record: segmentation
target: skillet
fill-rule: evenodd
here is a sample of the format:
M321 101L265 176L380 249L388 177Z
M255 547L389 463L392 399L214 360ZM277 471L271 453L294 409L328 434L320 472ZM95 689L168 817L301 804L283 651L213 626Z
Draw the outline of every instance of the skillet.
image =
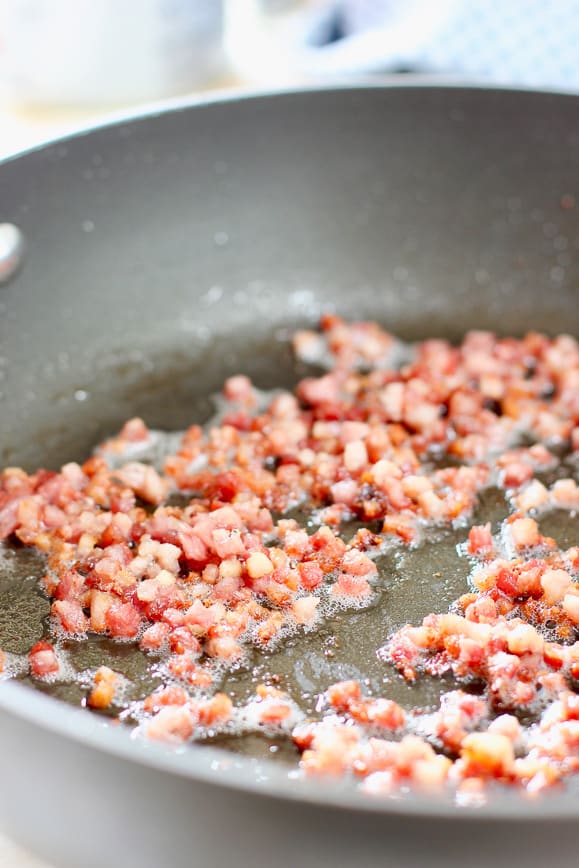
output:
M211 414L210 397L229 373L243 370L265 388L293 382L300 374L287 349L288 332L330 308L349 318L374 317L408 340L433 335L456 339L473 326L517 335L531 328L578 335L579 226L574 205L579 165L579 102L576 97L544 93L433 87L367 87L305 91L186 104L105 126L17 157L0 167L0 219L17 224L27 244L23 268L0 292L1 389L0 462L34 468L80 458L131 415L141 414L152 427L177 429ZM371 802L345 787L294 780L283 765L212 746L177 752L132 742L128 731L20 685L2 683L0 691L0 745L3 774L0 821L11 835L59 865L306 865L572 865L576 855L578 800L572 791L536 803L500 793L479 811L464 812L443 800L416 796L402 801ZM396 623L419 618L434 605L423 559L400 563L387 610L372 613L369 648L345 649L344 664L368 664L389 613ZM0 644L23 642L42 627L42 599L31 592L32 564L8 563L3 573ZM455 572L454 540L447 539L427 570ZM288 671L317 648L286 653ZM457 586L442 589L453 599Z

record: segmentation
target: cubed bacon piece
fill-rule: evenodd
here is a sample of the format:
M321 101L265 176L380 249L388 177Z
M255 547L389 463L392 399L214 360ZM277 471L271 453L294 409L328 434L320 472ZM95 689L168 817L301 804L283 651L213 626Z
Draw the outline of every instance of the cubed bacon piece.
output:
M157 712L161 707L168 706L184 706L188 701L188 697L186 693L182 688L173 686L159 689L145 698L143 705L143 710L147 712Z
M375 563L365 554L355 549L350 549L346 551L342 560L342 569L352 575L368 577L377 575L377 569Z
M248 709L251 713L251 718L255 718L260 726L282 728L287 730L295 721L297 710L288 695L281 690L269 685L259 684L256 688L256 699L250 702Z
M187 741L192 737L194 728L194 716L188 706L168 706L160 709L151 720L145 724L144 731L148 738L172 744L180 744Z
M539 510L549 503L549 493L546 487L538 480L534 480L522 490L515 500L517 507L524 512L528 512L531 510Z
M319 725L318 723L310 721L306 721L296 725L292 731L292 740L296 746L301 752L311 748L315 733Z
M255 632L256 638L259 645L265 645L277 638L283 626L284 618L281 612L274 611L260 623Z
M365 703L364 715L369 725L374 727L392 730L400 729L406 723L406 716L402 708L395 702L386 698L380 698ZM357 720L356 716L352 711L352 716Z
M178 540L184 554L188 561L201 564L207 561L208 557L208 548L198 534L196 529L184 526L179 528L178 535Z
M83 577L76 570L63 570L60 574L57 585L54 590L54 596L56 600L67 600L74 601L78 600L85 588L85 582Z
M326 349L326 343L323 336L309 330L297 330L292 337L292 344L294 352L299 359L306 362L313 363L319 362L323 355Z
M147 579L139 583L136 592L137 599L143 603L152 603L161 592L161 587L156 577L155 579Z
M546 569L541 577L540 582L543 592L543 598L545 603L549 605L560 602L564 597L573 584L571 576L565 570L559 569Z
M64 630L72 634L84 634L89 626L89 618L85 615L81 606L78 602L65 600L56 600L51 607L51 612L57 618Z
M114 579L119 568L128 567L132 560L133 556L130 548L127 543L123 542L108 546L95 565L95 570L98 574L108 578Z
M579 571L579 546L573 546L564 553L566 558L569 562L574 570Z
M518 581L518 577L507 567L500 567L495 577L495 584L498 590L509 597L513 598L519 595L520 591Z
M336 582L332 587L331 593L336 596L362 598L369 596L371 593L371 587L368 582L363 576L355 575L349 572L340 572Z
M301 529L289 529L283 532L282 521L278 525L278 532L283 533L283 538L284 546L286 553L290 556L300 558L304 556L309 549L310 545L309 537L306 531Z
M324 573L321 567L314 561L306 561L298 564L298 570L302 587L306 590L311 591L318 587L324 581Z
M302 755L300 763L301 769L307 774L340 775L350 770L352 755L358 745L360 736L359 732L349 725L329 725L321 723L314 732L311 748L306 749Z
M196 707L199 725L206 727L211 727L222 726L230 722L233 716L233 704L230 698L226 694L218 693L209 699L199 702Z
M94 677L94 685L87 700L89 706L96 709L106 709L110 707L113 702L116 691L119 685L119 678L113 670L106 666L101 666L97 671Z
M156 552L156 558L157 562L161 568L171 573L176 574L179 572L179 560L181 556L181 549L176 545L169 543L161 543Z
M364 442L360 440L347 443L344 450L344 465L349 473L356 474L362 471L368 465L368 453Z
M441 755L435 755L427 759L418 759L414 764L412 772L412 781L414 785L423 790L433 791L440 790L446 781L453 764L450 759Z
M172 652L176 654L182 654L186 652L199 655L201 648L199 641L188 626L177 627L170 631L169 636L169 643Z
M497 621L498 615L497 606L494 600L490 597L479 595L465 608L465 618L476 622L493 624Z
M467 766L467 775L479 775L500 778L508 777L513 774L514 766L514 753L511 739L502 734L486 732L468 734L464 739L462 744L461 755Z
M405 485L405 481L391 476L381 477L378 487L386 496L390 507L396 510L404 510L412 507L411 495L407 497L407 489L416 493L416 501L426 489L422 488L418 491L417 487Z
M501 714L491 722L488 729L489 733L502 735L508 738L515 747L521 741L523 730L517 718L509 714Z
M326 697L330 705L340 711L347 711L352 702L356 702L360 701L362 697L361 687L358 681L351 680L337 683L329 687L326 692Z
M183 621L192 628L195 635L203 635L207 633L208 629L225 615L225 607L220 603L207 607L199 600L195 600L183 615Z
M575 625L579 625L579 593L572 594L566 594L562 601L562 609L569 618Z
M542 593L541 580L544 570L545 561L532 559L517 567L517 574L516 581L519 595L525 596L540 597Z
M399 775L394 767L385 771L375 771L365 777L361 784L361 791L369 796L382 797L391 795L399 789L401 781Z
M237 375L228 378L225 382L223 391L225 396L228 400L233 401L251 407L255 405L257 398L252 382L246 375Z
M140 640L140 647L144 650L159 650L164 646L168 639L170 631L169 625L163 622L157 622L148 627L144 632Z
M157 471L152 467L139 462L130 462L115 472L115 477L135 492L141 499L153 504L160 504L169 492L169 482L161 477Z
M254 551L248 558L246 564L247 571L250 577L254 579L258 579L266 575L273 573L274 567L269 557L262 552L258 551Z
M131 603L114 602L107 610L105 614L105 620L106 626L111 635L118 638L132 638L136 636L139 631L141 624L141 616Z
M3 540L13 534L19 524L18 513L18 499L16 499L0 508L0 540Z
M237 641L232 636L223 636L210 639L207 643L205 649L207 654L211 657L220 659L232 663L240 660L243 656L243 650Z
M118 599L112 594L97 590L92 590L90 597L90 629L95 632L105 632L107 629L107 612Z
M554 669L560 669L564 666L566 659L565 651L564 647L556 643L545 642L543 651L545 662Z
M49 642L43 641L38 641L32 648L29 653L29 660L31 671L33 675L40 678L58 674L60 667L54 648Z
M213 681L211 674L197 663L196 656L186 652L187 653L172 656L169 661L168 666L170 672L176 677L181 679L192 686L201 688L210 687Z
M558 508L574 510L579 509L579 488L573 479L568 478L558 480L551 486L551 499L553 504Z
M320 599L319 597L311 596L305 596L295 600L291 606L291 611L295 620L299 625L306 626L310 626L316 621Z
M142 419L138 417L134 417L126 422L123 426L119 434L119 439L131 443L143 442L148 440L150 436L148 428Z
M220 580L237 580L241 578L243 570L241 562L236 557L231 557L223 560L219 566L219 572Z
M522 460L514 459L504 466L501 473L501 483L506 489L519 488L532 479L534 474L533 467L529 463Z
M525 548L538 545L540 541L540 535L537 523L533 518L517 518L509 526L511 537L514 545L518 548Z
M330 488L331 495L335 503L345 504L349 506L353 506L358 496L358 483L354 480L350 479L348 480L342 480L333 484Z
M416 519L412 516L398 515L390 514L385 517L383 525L383 534L393 534L401 538L404 542L409 544L415 541L418 536L418 532L416 524Z
M444 500L432 491L425 491L418 496L418 503L421 511L425 518L435 522L438 522L445 519L447 510Z
M477 555L485 555L490 553L493 548L493 542L490 521L484 525L478 525L471 527L468 537L468 550L470 554Z
M162 620L172 628L183 626L186 622L186 613L180 609L171 607L167 607L162 614Z
M297 390L298 397L307 404L314 405L337 402L339 399L339 382L337 378L334 374L328 374L319 378L306 378L299 383Z
M543 654L544 641L531 624L519 623L507 633L507 646L509 651L520 656L524 654Z
M379 393L379 398L386 414L387 421L399 422L402 420L404 404L404 384L400 382L394 382L385 386Z
M246 554L244 542L242 540L240 530L235 528L230 530L223 528L216 528L212 533L212 546L217 555L221 558L230 558Z
M214 588L213 595L215 599L230 602L236 597L242 586L241 576L227 575L220 578ZM220 566L220 576L221 574L221 568L224 562Z
M384 648L379 649L379 656L384 659L391 661L396 668L400 671L406 680L411 681L415 681L417 674L417 668L421 661L421 655L420 646L413 641L413 637L409 633L409 628L405 628L396 634L391 639ZM426 631L422 630L424 634L426 639Z

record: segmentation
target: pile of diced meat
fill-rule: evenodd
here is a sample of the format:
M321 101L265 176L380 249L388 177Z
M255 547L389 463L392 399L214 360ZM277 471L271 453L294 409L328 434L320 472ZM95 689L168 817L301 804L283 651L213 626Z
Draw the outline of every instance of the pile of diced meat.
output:
M302 331L293 336L296 355L304 362L327 366L327 373L302 379L293 393L282 390L263 396L243 374L225 381L223 410L211 425L189 427L176 447L159 460L161 435L134 418L81 465L69 463L58 472L5 468L0 477L0 539L32 546L47 557L42 586L51 600L52 632L29 651L29 672L38 680L66 678L59 648L61 637L84 639L90 632L138 644L164 678L162 686L130 707L147 737L178 743L222 732L256 731L293 738L304 775L345 775L358 780L365 792L384 795L415 787L452 787L464 801L480 798L490 780L514 784L533 794L579 771L579 547L563 548L541 533L540 516L548 510L579 510L579 491L573 476L579 454L579 346L572 337L529 334L520 340L471 331L457 348L440 339L405 347L374 323L347 324L336 316L324 316L319 332ZM374 559L387 545L428 545L429 528L467 526L480 492L491 485L504 490L507 517L500 527L472 526L465 548L465 592L448 612L428 615L421 624L402 626L391 638L377 637L377 655L411 682L426 674L453 679L457 689L443 694L439 709L404 709L387 697L365 696L357 681L329 685L310 720L295 702L274 686L259 685L251 701L237 706L217 688L223 669L243 666L250 651L273 648L291 634L313 629L338 608L368 606L380 580ZM124 678L104 665L92 675L86 703L99 710L122 705ZM349 538L343 529L354 519L360 529ZM289 516L298 507L307 524ZM0 652L0 667L9 670L8 657Z

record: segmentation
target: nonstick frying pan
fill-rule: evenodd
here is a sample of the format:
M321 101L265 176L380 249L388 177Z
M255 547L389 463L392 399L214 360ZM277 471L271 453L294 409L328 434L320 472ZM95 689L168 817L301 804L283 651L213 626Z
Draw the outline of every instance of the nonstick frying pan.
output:
M52 467L81 457L131 415L141 414L152 427L181 428L210 414L209 398L229 373L242 370L264 387L293 382L299 374L286 347L287 332L330 308L349 318L374 317L407 339L435 335L457 338L474 326L518 335L528 329L578 334L579 206L574 207L579 175L579 98L555 94L455 88L400 86L328 89L218 100L172 108L98 128L18 157L0 166L0 220L17 224L27 245L22 269L0 292L0 464ZM0 822L6 831L59 866L290 866L404 866L573 865L577 853L579 808L576 789L537 801L497 793L484 808L466 811L433 796L371 802L343 785L297 781L282 766L213 746L174 751L131 741L129 730L22 685L0 684ZM456 570L450 538L421 560L402 560L395 591L369 623L378 632L390 621L414 620L436 605L426 572ZM42 603L24 576L35 568L5 560L1 580L3 642L26 642L39 627ZM369 651L349 646L347 665L368 663ZM296 648L288 669L317 650Z

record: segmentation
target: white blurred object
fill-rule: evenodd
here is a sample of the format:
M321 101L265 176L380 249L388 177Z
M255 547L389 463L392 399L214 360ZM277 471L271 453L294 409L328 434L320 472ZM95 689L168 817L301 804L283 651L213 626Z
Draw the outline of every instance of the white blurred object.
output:
M109 107L156 100L188 92L205 85L224 71L224 55L222 49L223 21L223 0L3 0L0 4L0 70L5 96L20 105Z
M236 74L245 84L269 87L297 84L308 79L308 70L301 68L300 56L308 42L315 23L328 9L328 0L226 0L226 15L225 44L228 58Z

